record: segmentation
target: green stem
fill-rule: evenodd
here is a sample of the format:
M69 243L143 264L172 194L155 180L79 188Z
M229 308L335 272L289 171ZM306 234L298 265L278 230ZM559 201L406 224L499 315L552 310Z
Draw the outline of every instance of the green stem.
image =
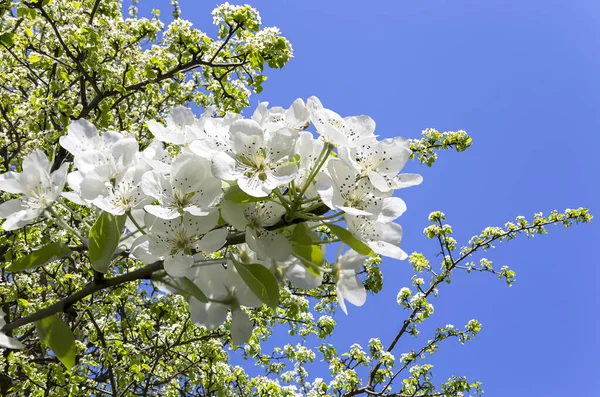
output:
M334 147L331 143L326 142L320 154L315 163L315 168L312 170L304 184L304 185L296 197L294 209L295 211L302 201L304 194L322 167L325 163Z
M76 218L84 224L89 231L91 229L91 225L84 219L82 219L80 215L76 213L67 205L64 202L60 201L55 201L60 205L66 210L74 217Z
M46 208L45 213L51 216L47 216L50 218L54 218L60 227L66 229L75 235L81 242L85 244L86 240L80 235L78 231L66 223L59 214L55 212L53 208L50 206Z
M145 235L146 233L143 229L136 221L133 216L132 217L131 211L127 211L127 216L138 230L141 233Z
M287 210L289 210L289 205L290 207L291 203L279 190L279 188L277 188L273 190L274 193L279 199L286 209Z

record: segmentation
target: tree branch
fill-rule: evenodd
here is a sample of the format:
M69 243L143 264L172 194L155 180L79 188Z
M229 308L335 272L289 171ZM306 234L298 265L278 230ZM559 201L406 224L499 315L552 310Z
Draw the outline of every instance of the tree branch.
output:
M114 278L105 279L92 281L79 291L66 297L59 301L43 309L28 316L19 319L5 325L0 332L5 333L27 324L37 321L54 314L63 312L69 307L93 293L108 288L113 287L133 281L144 279L149 279L153 273L163 268L163 262L159 261L139 269Z

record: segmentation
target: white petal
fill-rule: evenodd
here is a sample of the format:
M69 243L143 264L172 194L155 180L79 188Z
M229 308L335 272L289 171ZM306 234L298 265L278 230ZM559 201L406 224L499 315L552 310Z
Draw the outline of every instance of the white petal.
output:
M109 130L104 132L100 139L100 143L97 149L101 151L108 151L118 142L125 137L119 132Z
M383 223L390 223L401 215L405 212L407 208L405 202L401 198L397 197L388 197L383 199L383 204L381 212L377 217L377 221Z
M256 173L250 176L241 175L238 180L238 184L239 188L247 194L253 197L264 197L269 195L276 186L273 186L274 182L272 177L270 182L268 178L264 181L259 178L258 173Z
M322 201L325 205L331 209L336 208L333 202L335 193L333 192L337 189L334 188L333 181L330 176L322 172L321 172L316 182L316 189Z
M232 137L236 135L236 134L240 133L244 135L252 135L263 136L264 132L260 125L255 121L251 119L241 119L233 122L230 127L229 131Z
M292 163L288 163L278 167L273 171L267 172L267 180L271 183L276 187L288 184L297 176L298 171L298 167Z
M337 283L336 286L336 297L339 305L345 314L348 314L344 299L344 291L342 287L341 283Z
M67 180L67 175L70 164L68 163L63 163L60 167L51 174L51 180L54 192L59 192L63 190Z
M231 332L232 344L238 346L248 341L252 334L253 326L248 316L240 307L233 309L232 313Z
M10 171L0 175L0 190L10 193L18 194L20 193L24 193L21 184L20 178L20 174L15 172Z
M143 174L140 186L145 194L150 196L162 202L166 198L164 197L170 198L173 194L171 185L164 175L156 171L149 171Z
M224 246L226 242L226 238L228 234L228 231L225 227L220 229L214 230L207 233L198 241L197 245L197 249L206 253L211 253L217 251Z
M225 152L218 152L212 159L212 166L211 164L212 174L216 177L228 181L235 181L243 175L238 169L236 160L227 153Z
M151 264L161 259L162 255L156 255L156 252L150 251L150 246L149 237L146 235L142 235L135 240L134 240L131 246L130 255L135 258L147 264Z
M24 345L20 342L19 341L0 332L0 346L3 347L13 349L23 349Z
M303 129L308 122L310 116L307 108L304 102L301 98L297 98L292 104L285 114L286 124L292 128L300 130Z
M90 150L78 154L74 159L75 165L79 171L85 174L89 173L95 170L95 169L104 165L108 165L109 161L104 153L98 150Z
M382 192L389 192L391 189L388 183L384 177L380 174L372 170L369 170L368 173L369 180L373 185L375 188Z
M80 186L80 195L82 199L87 200L93 200L99 196L103 196L108 194L108 188L105 182L91 177L82 179Z
M388 223L386 224L376 224L380 231L380 238L374 239L375 240L379 240L383 241L399 246L401 245L403 232L402 226L396 223Z
M342 269L348 270L352 270L357 272L362 270L365 260L366 256L358 253L353 250L347 250L338 260L338 261Z
M352 304L356 306L361 306L365 303L366 299L366 291L363 284L356 276L344 275L340 280L337 287L342 293L343 298L347 300Z
M183 106L177 106L173 108L167 117L167 121L168 125L173 122L177 127L181 127L187 125L192 125L195 120L195 116L192 110Z
M111 153L113 158L114 163L118 171L124 172L126 168L134 165L137 160L139 146L137 142L134 138L128 137L129 138L124 138L115 143L112 147Z
M0 204L0 219L6 218L15 213L28 209L28 206L25 205L22 200L18 199L13 199Z
M384 241L370 241L366 243L374 252L380 255L400 260L404 260L408 257L406 253L399 247Z
M221 215L224 220L235 228L239 231L245 230L248 223L248 221L244 214L244 210L248 208L251 205L253 206L254 204L240 204L236 203L226 200L220 203L220 209Z
M158 205L145 205L144 208L147 212L157 217L162 219L169 220L177 218L180 216L179 212L175 209L163 207Z
M39 150L35 150L24 158L22 166L23 173L32 173L39 174L42 170L48 172L50 171L51 165L45 153Z
M126 214L125 213L125 209L122 207L118 207L114 205L111 201L104 197L99 197L94 200L93 199L93 204L100 209L104 211L118 216Z
M261 124L262 121L269 113L267 109L269 102L260 102L259 104L253 113L252 117L251 115L252 120L256 121L257 123Z
M167 256L164 261L164 269L170 276L175 277L185 277L189 268L193 265L194 260L192 256L186 255L182 252L180 252L172 256Z
M286 210L281 204L271 201L261 204L256 204L257 208L257 216L259 220L261 226L266 227L272 226L278 223L286 212Z
M60 145L70 153L76 156L83 151L92 150L96 149L99 142L99 135L95 126L89 122L83 119L79 119L71 122L68 127L68 131L67 135L61 136L59 139Z
M393 178L393 189L399 189L417 185L421 184L423 180L422 176L418 174L400 174Z
M395 175L399 173L410 157L412 153L409 142L403 138L399 137L389 138L380 141L377 145L376 150L382 160L378 167L379 172L389 175Z
M225 322L227 315L227 306L215 302L203 303L192 297L189 302L189 309L192 322L197 326L203 326L210 330L212 330L220 326Z
M183 144L184 140L183 134L179 131L175 129L171 129L164 126L155 121L147 121L148 128L154 137L154 139L163 142L171 143L176 144Z
M274 231L269 231L264 229L253 233L247 234L247 244L259 255L259 259L265 259L264 255L275 260L282 261L288 259L292 251L292 246L290 242L286 237L279 233ZM250 240L248 240L248 236L250 236Z
M194 216L187 214L184 215L183 222L183 226L189 235L195 235L202 234L206 233L215 227L218 221L219 216L217 211L211 213L206 216Z
M192 205L193 206L188 206L184 208L184 211L194 216L199 217L204 217L216 212L217 208L208 209L204 209L200 207Z
M318 287L322 282L322 278L316 276L309 272L305 266L296 258L294 258L289 261L292 262L285 270L285 276L291 283L297 287L308 290Z
M171 159L167 152L164 148L162 142L154 140L142 153L143 159L149 166L158 171L162 173L168 173L170 170Z
M78 205L86 206L88 205L77 193L73 192L62 192L61 196L74 203Z

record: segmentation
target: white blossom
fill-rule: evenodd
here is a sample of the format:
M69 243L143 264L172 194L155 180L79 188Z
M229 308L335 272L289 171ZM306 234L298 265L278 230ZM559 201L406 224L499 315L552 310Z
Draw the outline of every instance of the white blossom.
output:
M410 157L412 152L408 141L400 137L386 139L379 141L374 137L364 137L357 139L357 146L353 147L342 147L338 148L339 155L348 165L352 166L361 177L367 177L373 186L382 192L388 192L391 190L419 184L422 182L422 177L417 174L405 174L401 176L398 175Z
M222 197L221 181L214 177L211 172L210 161L191 154L182 154L176 158L171 167L171 172L168 178L162 173L155 170L149 171L142 176L141 187L143 192L154 199L158 200L158 204L149 204L144 207L146 211L162 219L174 219L186 212L196 216L204 216L217 210L217 205Z
M247 286L237 273L234 266L228 266L226 270L222 265L218 265L200 266L192 269L188 272L188 276L205 294L210 301L204 304L195 298L190 298L189 305L191 318L194 324L205 327L210 330L218 328L226 319L228 309L232 311L231 330L232 341L234 345L240 345L248 340L252 332L252 324L247 315L239 306L260 307L262 303Z
M198 121L191 109L181 106L176 106L168 115L166 121L166 127L157 122L151 120L147 122L148 127L154 138L158 141L180 145L187 146L193 141L198 139L203 135L204 124L211 116L214 112L215 106L208 107Z
M0 218L5 220L1 227L5 230L13 230L18 229L30 223L37 218L60 196L67 179L68 163L63 163L56 171L51 172L52 165L43 152L37 150L26 156L23 161L21 173L10 171L0 175L0 190L15 194L22 194L19 198L8 200L0 205Z
M342 310L347 314L347 309L345 303L346 300L356 306L362 306L366 300L366 291L362 283L356 275L362 268L365 260L365 256L359 254L352 250L348 250L339 258L333 266L334 272L334 278L336 282L336 290L337 300Z
M232 181L237 180L238 186L246 193L255 197L263 197L268 195L276 188L292 181L297 173L297 165L289 161L294 149L295 137L278 131L266 134L259 124L252 120L238 120L231 125L230 132L233 143L232 150L217 153L212 160L212 169L215 176L226 181Z
M267 228L274 225L280 221L285 212L285 208L279 204L270 201L263 203L248 203L242 204L234 203L226 200L221 203L221 216L231 225L239 231L245 231L245 241L252 250L256 252L260 261L269 258L281 261L287 260L293 250L290 241L284 236L276 231L268 230Z
M353 235L364 242L376 253L383 256L394 258L400 260L406 259L407 255L400 247L402 240L402 228L399 224L393 223L383 223L368 219L361 216L352 216L346 215L345 218L348 228Z
M300 131L306 128L309 124L309 112L303 100L299 98L297 98L288 109L277 107L267 108L269 102L261 102L252 115L252 119L258 123L268 132L272 132L285 129Z
M203 217L186 214L180 219L171 219L167 220L158 218L146 213L145 224L150 232L140 237L134 244L133 255L146 263L153 263L164 258L164 268L171 277L184 277L194 262L194 254L198 252L211 253L221 248L226 243L227 229L222 228L213 230L218 220L218 213L214 212Z

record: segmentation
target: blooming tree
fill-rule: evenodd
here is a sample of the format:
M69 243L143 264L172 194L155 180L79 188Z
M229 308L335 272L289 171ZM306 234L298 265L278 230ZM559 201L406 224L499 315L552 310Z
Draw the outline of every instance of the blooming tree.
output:
M464 343L476 335L482 326L474 319L461 330L451 325L438 329L419 351L395 352L398 341L406 335L418 336L418 328L434 311L431 301L457 270L489 272L511 284L516 274L506 266L496 270L487 258L475 262L471 257L499 241L545 233L547 225L587 222L592 218L584 208L534 216L533 222L520 217L501 228L489 227L460 248L442 212L432 212L425 235L438 243L442 264L435 266L422 254L403 251L400 217L407 209L400 190L423 183L420 175L401 172L410 159L433 166L439 149L467 150L472 141L464 131L442 133L426 129L420 139L378 139L373 119L365 115L342 117L315 97L299 98L286 108L260 103L249 118L239 114L252 91L261 92L264 66L281 67L291 58L291 46L275 28L261 28L259 15L252 7L224 4L213 11L218 37L215 41L180 18L178 3L173 2L174 20L166 29L158 18L137 18L135 3L124 20L120 1L23 0L1 4L0 71L3 80L0 107L1 174L2 264L0 340L4 355L0 362L0 391L19 395L101 395L124 396L169 395L302 395L455 396L481 393L480 383L456 376L435 387L431 365L420 362L444 340L453 337ZM366 350L356 344L343 354L325 341L334 329L333 312L364 304L368 292L380 292L384 258L404 259L415 269L412 285L399 291L398 304L408 313L395 338L386 346L375 337ZM260 344L274 334L276 325L287 325L290 337L301 341L265 352ZM251 377L243 368L230 364L226 346L261 365L265 375ZM308 368L318 355L329 364L331 379L309 378ZM314 351L302 343L311 337L321 340ZM191 102L203 109L198 113L188 107Z

